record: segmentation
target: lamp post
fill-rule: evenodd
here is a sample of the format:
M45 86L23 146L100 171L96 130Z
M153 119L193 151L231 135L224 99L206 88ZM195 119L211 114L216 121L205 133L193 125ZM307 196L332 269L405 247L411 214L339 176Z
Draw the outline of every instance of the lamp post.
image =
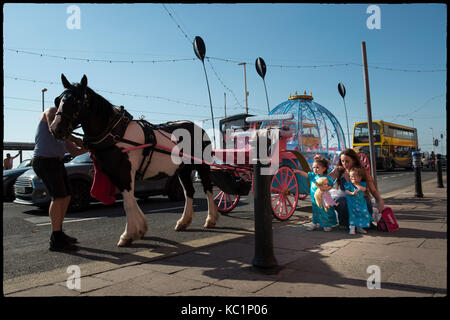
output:
M40 91L42 91L42 113L44 110L44 94L47 90L48 89L44 88Z
M347 128L347 136L348 148L351 148L350 138L349 129L347 112L345 102L345 97L346 91L345 86L341 83L339 83L338 86L338 90L343 99L344 103L344 107L345 111ZM345 142L345 139L344 140Z
M432 137L432 149L433 153L435 151L434 148L435 150L434 146L435 140L434 142L434 137L433 128L430 127L429 129L431 129Z
M414 129L414 120L411 118L408 120L412 121L412 126Z
M247 90L246 75L246 62L240 62L242 63L238 63L238 65L243 65L244 67L244 76L245 90L245 94L246 110L246 114L248 114L248 94Z

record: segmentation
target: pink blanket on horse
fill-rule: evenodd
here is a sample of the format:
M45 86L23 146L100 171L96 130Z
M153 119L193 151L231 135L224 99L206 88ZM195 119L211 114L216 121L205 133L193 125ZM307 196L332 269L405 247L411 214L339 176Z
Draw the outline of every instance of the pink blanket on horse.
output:
M113 203L116 201L115 197L116 189L115 185L112 184L110 180L101 170L96 160L94 155L90 152L90 157L94 164L94 178L90 193L92 194L90 195L103 203L103 204L108 205Z

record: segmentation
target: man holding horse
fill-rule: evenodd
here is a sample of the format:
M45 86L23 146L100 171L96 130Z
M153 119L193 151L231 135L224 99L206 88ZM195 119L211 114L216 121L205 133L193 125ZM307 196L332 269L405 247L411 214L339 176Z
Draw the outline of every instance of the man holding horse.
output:
M50 125L54 119L57 111L57 107L52 107L45 110L41 115L35 137L35 146L33 158L33 168L35 172L43 181L51 197L51 202L49 208L49 214L51 222L52 232L50 239L50 245L49 249L53 251L77 250L79 248L75 244L77 239L69 236L64 233L62 229L63 221L70 202L71 196L70 186L67 173L64 164L63 157L66 151L70 152L74 157L89 151L83 147L82 139L71 136L66 140L57 140L52 134L50 130Z

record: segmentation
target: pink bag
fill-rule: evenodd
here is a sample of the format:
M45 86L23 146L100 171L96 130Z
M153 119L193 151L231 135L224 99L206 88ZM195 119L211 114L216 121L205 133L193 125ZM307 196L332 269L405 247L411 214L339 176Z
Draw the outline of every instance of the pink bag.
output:
M377 228L379 231L390 232L396 231L399 227L393 212L391 208L389 207L385 207L381 215L381 217L377 224Z

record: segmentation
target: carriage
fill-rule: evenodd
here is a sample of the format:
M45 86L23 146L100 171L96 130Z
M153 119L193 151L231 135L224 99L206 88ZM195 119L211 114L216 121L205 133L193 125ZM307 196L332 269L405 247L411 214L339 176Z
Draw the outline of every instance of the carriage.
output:
M295 210L299 200L304 200L309 193L309 183L306 178L294 172L295 169L306 171L310 171L314 156L318 154L322 157L330 160L331 169L337 164L338 156L341 151L345 149L345 143L343 131L335 116L324 107L314 101L312 95L306 94L290 96L288 100L275 107L267 116L253 116L245 114L231 116L220 121L221 145L226 147L213 150L216 162L212 168L211 177L214 183L213 195L219 211L223 214L229 214L238 204L241 196L247 195L253 188L253 176L254 150L251 146L251 138L258 132L265 130L269 135L269 139L276 139L276 144L272 142L268 148L268 156L272 169L270 173L271 177L270 187L272 212L275 218L282 220L290 219Z

